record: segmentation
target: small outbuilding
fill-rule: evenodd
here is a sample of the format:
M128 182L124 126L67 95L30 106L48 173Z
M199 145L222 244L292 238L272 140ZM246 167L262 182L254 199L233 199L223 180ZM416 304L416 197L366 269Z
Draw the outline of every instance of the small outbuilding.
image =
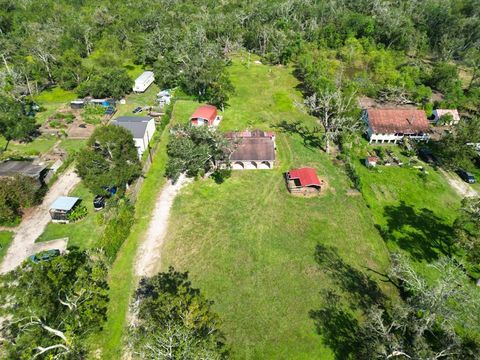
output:
M156 129L155 122L153 117L126 116L122 116L112 121L112 124L116 126L120 126L130 131L132 134L139 157L140 159L143 154L148 148L149 143L153 137L154 133Z
M230 157L231 166L233 170L264 169L272 169L275 161L275 134L271 132L266 132L259 130L252 130L254 131L233 132L225 133L225 137L231 141L234 146L234 149Z
M7 177L12 178L18 175L23 176L31 178L38 182L39 186L43 184L44 180L47 175L48 171L47 167L44 165L36 165L31 161L6 161L1 163L0 164L0 178L4 178Z
M375 156L368 156L365 160L365 165L368 167L376 167L377 164L379 160L379 158Z
M142 93L146 91L149 86L155 81L154 74L152 71L145 71L136 79L133 87L133 91L138 93Z
M439 124L440 122L444 122L444 119L449 118L448 122L445 122L444 125L454 125L458 124L460 120L460 116L457 110L458 109L437 109L432 111L432 113L434 117L433 121L435 124Z
M196 109L194 113L190 116L190 124L193 126L205 126L216 127L221 122L221 118L218 114L217 108L212 105L203 105Z
M62 197L57 198L51 206L49 210L50 215L53 222L60 223L69 223L69 215L73 210L81 201L81 199L76 197Z
M324 182L319 179L316 173L315 169L308 167L296 169L291 170L285 174L288 189L291 193L296 195L311 196L318 195L320 192Z

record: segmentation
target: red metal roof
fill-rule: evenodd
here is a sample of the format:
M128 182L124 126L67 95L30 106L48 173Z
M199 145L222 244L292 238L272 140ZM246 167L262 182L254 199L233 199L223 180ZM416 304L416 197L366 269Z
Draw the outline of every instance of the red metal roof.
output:
M203 105L196 109L194 113L191 115L190 120L204 119L208 121L209 125L212 125L217 116L217 109L215 106L209 105Z
M372 108L367 110L368 117L368 121L374 133L379 134L385 134L400 133L409 134L426 133L429 128L429 123L425 113L423 110L413 109L376 109Z
M319 186L322 184L316 174L316 172L313 168L307 167L303 167L305 168L302 168L290 170L288 174L290 179L298 179L300 182L301 186L310 186L314 185Z

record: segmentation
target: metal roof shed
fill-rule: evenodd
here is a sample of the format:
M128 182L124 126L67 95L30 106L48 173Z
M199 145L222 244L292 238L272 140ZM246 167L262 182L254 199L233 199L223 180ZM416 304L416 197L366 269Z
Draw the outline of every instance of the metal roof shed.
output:
M82 199L75 197L58 197L50 207L49 212L51 216L53 222L69 223L68 216L75 207Z

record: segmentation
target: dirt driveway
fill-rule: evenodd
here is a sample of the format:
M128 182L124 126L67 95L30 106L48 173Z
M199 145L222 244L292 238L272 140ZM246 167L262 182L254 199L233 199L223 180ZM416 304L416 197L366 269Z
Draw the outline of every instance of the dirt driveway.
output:
M478 194L476 190L472 188L469 184L466 183L455 174L450 172L448 172L442 169L440 169L440 170L447 180L452 188L461 196L464 197L474 197L478 196Z
M161 250L166 233L170 214L171 207L176 196L183 186L192 181L182 175L174 185L169 181L163 188L157 199L154 211L148 228L145 234L144 239L137 252L135 264L135 274L138 276L152 276L159 267L161 256Z
M20 224L15 230L15 234L12 242L6 254L0 267L0 273L5 273L12 270L23 262L27 257L36 253L39 249L46 250L55 248L62 250L66 247L66 240L58 240L41 245L35 244L35 240L41 235L47 225L50 221L49 208L58 196L66 196L80 181L80 179L72 167L62 174L49 190L43 200L42 204L32 209L25 215Z

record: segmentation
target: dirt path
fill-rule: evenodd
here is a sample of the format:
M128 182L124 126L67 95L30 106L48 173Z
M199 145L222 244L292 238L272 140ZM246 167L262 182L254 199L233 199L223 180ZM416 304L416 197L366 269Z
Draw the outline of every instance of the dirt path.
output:
M39 249L46 250L50 248L58 248L61 250L67 245L62 243L62 240L58 240L49 244L44 244L39 246L35 245L35 241L42 233L50 220L49 208L58 196L65 196L81 181L72 167L62 174L49 190L43 200L42 204L32 209L25 215L20 224L15 230L15 236L0 267L0 273L5 273L12 270L23 262L29 256L33 254Z
M191 181L182 175L174 185L169 181L163 188L157 199L150 223L146 233L144 239L137 252L135 264L135 274L138 276L152 276L157 268L161 258L161 250L166 233L170 214L171 207L176 196L182 187Z
M473 197L478 196L478 192L474 189L468 184L464 182L464 181L454 174L453 174L442 169L440 169L440 170L447 180L451 186L460 196L465 197Z

